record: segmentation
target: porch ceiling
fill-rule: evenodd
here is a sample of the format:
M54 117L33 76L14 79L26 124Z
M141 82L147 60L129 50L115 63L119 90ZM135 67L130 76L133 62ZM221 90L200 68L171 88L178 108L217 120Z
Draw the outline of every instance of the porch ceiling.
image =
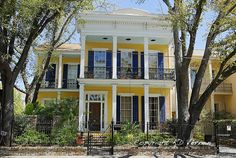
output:
M143 44L144 42L144 37L140 37L124 36L118 36L117 39L117 43L124 43L139 44ZM111 42L112 44L112 36L105 36L107 35L102 36L98 36L88 35L86 38L87 41L92 42ZM169 44L169 43L171 39L167 37L167 38L160 37L156 36L157 37L150 37L149 40L149 44Z

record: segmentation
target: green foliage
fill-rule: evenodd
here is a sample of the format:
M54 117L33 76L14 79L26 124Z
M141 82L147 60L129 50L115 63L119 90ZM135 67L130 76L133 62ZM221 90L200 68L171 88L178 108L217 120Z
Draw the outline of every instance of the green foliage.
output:
M76 124L75 124L71 123L73 124L68 124L58 128L54 128L52 132L52 144L58 145L61 146L71 145L75 145L76 140L77 132Z
M129 135L130 139L132 136L130 134L134 135L138 135L141 131L138 124L134 124L129 122L125 122L127 123L122 124L120 133L124 135Z
M218 111L220 112L215 112L214 115L216 120L227 119L234 119L234 118L230 113L223 111Z
M21 135L17 137L16 138L15 140L16 144L25 145L45 145L49 144L49 137L45 134L39 132L33 129L29 129L31 128L28 129Z
M23 102L22 99L20 92L16 91L14 91L14 113L15 115L19 115L23 114L24 108Z
M26 115L16 115L14 121L14 126L13 130L14 136L19 136L23 134L28 126L28 121L27 117L24 116Z
M71 121L76 120L77 117L79 112L78 100L71 98L67 98L56 102L50 102L49 104L45 105L45 107L40 113L41 116L43 116L51 118L54 116L58 116L60 117L59 124L62 124L67 121Z
M38 102L35 103L30 103L26 105L25 112L23 112L27 115L36 115L41 114L42 110L43 112L44 106Z
M198 126L196 125L193 130L193 138L196 140L200 141L204 141L204 133L201 128L201 126Z

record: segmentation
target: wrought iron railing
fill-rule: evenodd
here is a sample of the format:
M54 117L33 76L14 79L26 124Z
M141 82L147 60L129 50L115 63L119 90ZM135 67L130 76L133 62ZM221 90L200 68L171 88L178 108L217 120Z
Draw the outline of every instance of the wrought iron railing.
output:
M215 90L215 92L225 92L232 93L232 83L223 83L219 85Z
M117 70L118 70L117 73L117 78L120 79L144 79L144 68L127 67L126 67L118 67Z
M174 69L158 68L149 68L149 79L156 80L175 80L175 73Z
M232 91L232 83L224 83L224 82L220 84L215 90L215 92L222 93L232 93L233 89ZM201 88L202 93L203 91L208 87L209 83L210 82L203 82Z
M41 88L57 88L57 81L55 80L46 80L48 81L43 80L41 84Z
M77 79L64 79L62 84L62 88L73 89L75 89L79 88L79 87Z
M85 70L84 72L85 78L94 79L111 79L112 77L112 67L97 67L91 66L87 66L86 65Z

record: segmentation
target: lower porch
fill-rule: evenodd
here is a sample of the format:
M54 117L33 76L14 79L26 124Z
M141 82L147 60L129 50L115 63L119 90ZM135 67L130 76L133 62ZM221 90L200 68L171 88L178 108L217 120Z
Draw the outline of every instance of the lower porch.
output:
M171 119L172 111L173 98L171 97L173 92L172 88L165 88L155 87L147 85L143 85L138 87L119 85L114 84L110 85L95 86L80 83L79 116L79 131L81 132L89 130L94 131L104 131L108 128L110 123L113 121L115 125L119 126L121 124L134 124L134 123L138 126L145 132L149 130L157 130L167 119Z

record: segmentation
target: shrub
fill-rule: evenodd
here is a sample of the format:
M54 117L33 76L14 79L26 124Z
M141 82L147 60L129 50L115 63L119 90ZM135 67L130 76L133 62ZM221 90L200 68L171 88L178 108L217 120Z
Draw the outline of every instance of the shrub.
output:
M57 128L54 128L52 132L52 143L56 145L62 146L69 145L75 145L76 138L77 134L77 130L75 125L65 125L65 126Z
M25 108L25 112L23 112L27 115L37 115L41 113L43 111L44 107L43 105L38 102L34 103L31 103L27 104Z
M45 134L35 131L37 130L31 129L27 129L23 134L17 137L16 138L15 140L16 144L25 145L45 145L49 144L49 137Z
M28 120L26 116L24 115L16 115L14 121L14 129L13 127L14 136L19 136L23 134L28 126Z

